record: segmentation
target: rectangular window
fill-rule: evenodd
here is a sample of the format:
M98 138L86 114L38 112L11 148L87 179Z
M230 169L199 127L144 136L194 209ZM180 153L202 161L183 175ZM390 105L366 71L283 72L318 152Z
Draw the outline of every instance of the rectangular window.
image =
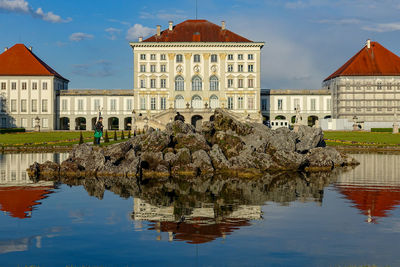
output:
M228 102L228 109L232 110L234 105L233 98L234 97L229 97L227 98Z
M248 88L253 88L254 86L254 80L252 79L248 79Z
M267 109L267 99L262 99L261 102L261 109L264 111L268 110Z
M327 99L326 102L326 106L328 111L331 111L331 99Z
M279 111L283 110L283 99L278 99L278 110L281 110Z
M32 85L32 90L37 90L37 82L33 82Z
M233 60L233 54L228 54L228 60Z
M166 72L166 65L160 65L160 72Z
M140 59L142 60L146 60L146 54L140 54Z
M243 79L238 79L238 88L243 88Z
M140 88L145 88L146 87L145 82L144 78L143 80L142 78L140 81Z
M16 82L11 82L11 90L16 90L17 84Z
M156 99L157 98L153 97L151 99L151 110L155 110L156 108Z
M47 90L48 89L48 85L47 82L43 82L42 87L43 90Z
M21 126L24 128L28 127L27 126L27 119L26 118L22 118L21 121Z
M233 72L233 66L234 65L230 64L228 66L228 72Z
M111 99L110 102L110 110L112 111L116 111L117 110L116 103L116 99Z
M11 112L17 112L17 100L13 99L11 101Z
M200 61L200 55L196 54L195 56L194 54L194 61L195 63L199 63Z
M84 109L84 103L83 99L78 99L78 111L83 111Z
M150 67L150 71L153 73L156 72L156 65L151 65Z
M21 84L22 90L26 90L27 88L27 83L26 82L22 82Z
M211 62L215 63L219 60L216 59L218 58L216 54L212 54L211 57Z
M248 54L248 60L253 60L253 54Z
M27 112L27 100L23 99L22 101L21 99L21 112Z
M48 119L47 118L43 118L42 121L42 127L44 128L48 128Z
M166 88L166 79L161 79L161 88Z
M243 66L244 65L240 64L238 66L238 72L243 72Z
M166 97L161 97L160 100L160 106L161 110L165 110L166 108Z
M0 111L2 112L6 112L6 107L7 103L6 105L6 99L0 99Z
M140 72L146 72L146 65L140 65Z
M151 54L150 57L151 60L156 60L156 54Z
M1 84L1 90L6 90L6 84L7 83L3 82Z
M312 111L316 111L316 99L311 99L310 102L310 110Z
M94 103L93 110L95 111L99 111L100 107L100 99L94 99Z
M32 99L31 102L31 106L32 104L31 108L32 112L35 112L33 113L37 112L37 105L38 103L36 99Z
M248 104L247 102L247 108L251 110L254 109L254 98L252 97L248 97L247 100Z
M151 82L151 88L156 88L156 79L152 79L150 80Z
M248 72L253 72L254 68L254 66L252 65L248 65Z
M228 79L228 88L232 88L233 86L233 79Z
M177 54L179 55L176 55L176 62L179 63L183 62L183 56L181 54Z
M146 108L146 98L145 97L141 97L140 100L140 108L141 110L145 110Z
M133 105L131 104L133 104L132 99L127 99L126 102L126 110L131 111L133 109Z
M161 60L166 60L166 55L165 54L161 54L160 57Z
M61 110L63 111L67 111L68 109L68 101L65 99L62 100ZM35 100L32 100L32 108L33 106L33 101Z
M238 60L243 60L243 54L238 54Z
M243 109L243 97L238 97L238 109Z

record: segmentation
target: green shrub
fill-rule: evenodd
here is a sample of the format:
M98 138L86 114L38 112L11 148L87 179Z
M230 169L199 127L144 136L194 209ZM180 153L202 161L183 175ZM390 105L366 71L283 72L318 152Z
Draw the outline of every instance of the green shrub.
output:
M122 129L121 136L121 140L124 140L125 139L124 132Z
M104 139L104 143L109 143L110 142L108 134L108 132L106 129Z
M117 138L117 133L115 129L114 134L114 139L113 137L114 141L115 141L119 140Z
M394 130L391 128L371 128L371 132L391 132Z
M3 128L5 129L0 129L0 134L9 133L13 133L24 132L26 131L25 128Z

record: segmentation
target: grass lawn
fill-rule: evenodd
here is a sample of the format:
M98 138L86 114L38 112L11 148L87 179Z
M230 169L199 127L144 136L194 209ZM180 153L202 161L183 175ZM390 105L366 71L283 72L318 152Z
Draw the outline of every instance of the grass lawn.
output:
M55 131L53 132L37 132L15 133L0 134L0 147L16 147L21 146L25 147L40 146L70 146L79 142L80 132L67 132ZM82 131L84 142L93 142L93 131ZM109 144L115 143L114 138L114 131L108 131L108 134L110 142ZM121 131L117 131L118 139L121 135ZM128 131L124 131L125 138L127 138Z
M333 146L345 146L349 145L358 146L362 145L363 146L395 146L400 145L400 134L396 134L380 132L361 132L339 131L325 131L324 136L328 145Z

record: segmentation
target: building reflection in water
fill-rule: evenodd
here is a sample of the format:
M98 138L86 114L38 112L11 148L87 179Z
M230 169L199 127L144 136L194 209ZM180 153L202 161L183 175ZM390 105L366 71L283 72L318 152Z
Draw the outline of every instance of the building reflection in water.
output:
M366 216L366 222L371 223L377 223L380 218L390 216L390 212L400 204L400 155L376 154L360 154L354 156L362 165L349 172L346 172L340 175L335 185L341 194L351 201L356 208L360 210L360 212Z
M169 241L177 240L180 241L185 241L192 244L199 244L209 242L221 237L225 238L229 234L243 226L249 226L251 220L257 220L262 219L261 205L239 205L230 207L231 211L224 215L219 215L217 209L213 203L203 203L200 207L194 208L190 208L184 211L185 215L177 215L178 212L174 206L160 207L154 206L139 198L134 198L134 211L131 218L136 221L149 221L150 223L148 230L154 230L158 232L167 232ZM156 238L161 241L161 234Z
M22 219L31 217L32 212L35 206L40 204L39 201L47 197L47 195L51 193L54 188L54 182L46 182L42 181L35 183L30 180L27 174L26 169L34 162L44 162L49 160L58 162L66 158L67 154L39 153L33 153L31 154L0 154L0 210L5 212L13 217Z

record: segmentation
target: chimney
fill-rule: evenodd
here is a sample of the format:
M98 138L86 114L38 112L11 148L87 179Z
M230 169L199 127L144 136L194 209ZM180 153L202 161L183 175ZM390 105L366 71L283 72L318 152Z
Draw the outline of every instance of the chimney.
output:
M221 24L221 30L225 30L226 28L226 26L225 21L222 21Z
M139 37L138 40L140 42L144 41L143 40L143 37Z
M161 26L159 25L157 25L157 36L160 36L161 34Z
M29 46L29 50L32 51L32 46Z
M370 49L371 47L371 40L369 39L367 39L366 44L367 48Z
M6 47L5 46L4 51L7 51L8 49L8 47Z
M173 21L169 21L169 31L172 31L173 29Z

